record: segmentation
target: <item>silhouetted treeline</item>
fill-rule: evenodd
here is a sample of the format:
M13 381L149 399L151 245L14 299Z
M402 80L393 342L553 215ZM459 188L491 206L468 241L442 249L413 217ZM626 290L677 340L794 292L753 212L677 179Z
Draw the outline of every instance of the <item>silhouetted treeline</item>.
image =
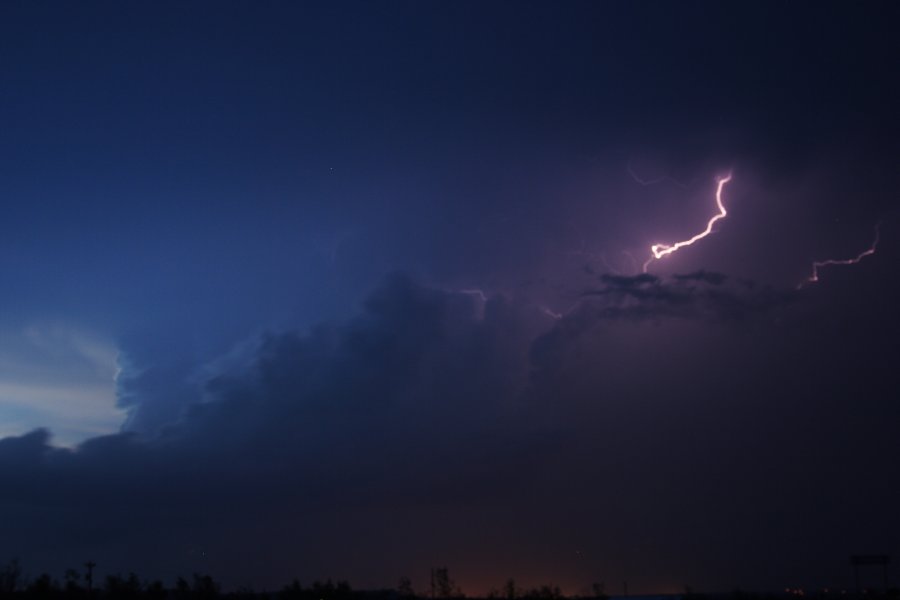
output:
M461 600L467 597L450 577L447 568L433 569L427 589L414 590L409 578L401 577L395 589L377 590L355 590L345 581L317 581L306 587L296 580L277 591L256 591L245 588L223 592L220 585L209 575L195 574L189 579L179 577L171 587L158 580L143 580L133 573L99 576L67 568L62 578L57 579L48 574L28 577L17 560L13 560L0 567L0 600L14 599L145 600L207 600L220 599L243 600ZM685 586L684 593L665 596L673 600L900 600L900 590L893 588L886 590L866 590L856 593L843 590L812 590L788 589L783 592L759 594L737 591L726 594L700 594ZM483 598L472 597L468 600L562 600L566 597L558 586L549 584L527 589L519 588L513 579L508 579L501 588L495 589ZM610 600L602 583L595 583L585 593L567 597L575 600ZM663 598L655 594L654 599Z
M315 582L307 587L295 581L276 592L268 591L259 591L243 588L223 593L220 584L209 575L195 574L189 579L179 577L171 587L158 580L143 580L134 573L109 575L102 578L91 577L74 569L68 569L60 580L48 574L42 574L32 578L27 577L17 561L11 561L0 568L0 599L61 599L100 600L110 599L133 600L211 600L215 599L252 600L400 600L400 594L397 590L365 591L353 590L347 582Z

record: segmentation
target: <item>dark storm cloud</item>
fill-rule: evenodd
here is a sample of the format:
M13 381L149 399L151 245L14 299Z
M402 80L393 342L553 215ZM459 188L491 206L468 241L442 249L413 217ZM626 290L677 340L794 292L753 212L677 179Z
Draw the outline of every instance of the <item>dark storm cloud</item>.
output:
M520 490L539 461L554 445L552 431L535 437L524 394L527 343L535 328L532 312L499 297L487 300L481 311L474 297L425 288L398 274L370 297L361 316L344 325L315 327L309 334L289 333L267 335L256 345L245 369L216 374L205 385L207 402L189 404L182 417L154 437L120 434L91 439L72 451L52 448L46 430L0 441L0 468L7 483L1 502L33 527L14 530L12 546L34 554L42 511L61 510L69 515L64 533L53 530L60 524L51 518L44 534L64 535L76 557L91 551L114 561L105 549L135 538L168 545L174 557L194 539L222 535L215 525L238 520L250 527L269 527L307 511L489 503ZM309 538L324 553L340 551L325 530L307 522ZM166 570L166 559L141 549L128 554L132 560ZM156 376L136 379L129 384L140 395L142 385L155 390L160 384ZM291 575L277 559L273 568L286 579ZM98 522L103 532L98 539L88 533ZM84 546L75 541L81 534L91 541Z
M679 281L698 281L707 283L713 285L720 285L726 282L728 278L725 274L702 270L691 273L683 274L676 274L672 276Z
M442 453L447 476L452 481L478 472L464 469L472 457L464 448L469 447L492 454L490 439L496 434L498 451L505 439L497 428L506 417L516 419L515 390L524 383L521 360L526 349L528 332L523 311L500 298L489 300L480 319L472 297L422 287L399 275L368 299L362 316L343 326L314 328L310 334L286 333L264 337L250 369L245 374L223 374L210 380L209 389L217 401L193 406L181 428L170 431L170 438L192 444L251 446L248 457L256 454L280 460L293 456L304 462L314 459L322 468L353 480L365 480L368 491L414 481L419 492L427 492L434 478L409 478ZM396 462L408 447L417 447L416 456L405 465Z
M727 285L728 277L720 273L700 271L687 274L676 274L665 278L646 273L630 276L603 274L599 276L602 287L593 287L581 292L581 300L567 313L562 315L555 327L535 339L530 350L535 376L540 379L550 372L562 369L570 358L568 349L602 332L608 323L664 323L674 320L693 324L716 323L752 323L768 319L800 299L795 292L774 289L769 286L759 286L752 282L742 281Z
M789 291L775 289L770 286L760 286L744 280L726 287L727 276L717 272L700 271L687 274L675 274L666 279L645 273L634 276L624 276L604 274L599 277L604 286L583 291L582 295L585 300L577 310L580 319L586 318L595 320L674 318L741 319L756 316L786 305L796 300L798 295Z
M428 568L420 556L423 548L454 561L475 585L481 571L465 557L473 543L500 553L510 539L523 540L508 570L525 563L564 583L590 577L590 572L524 542L525 537L547 548L576 544L617 570L646 540L694 535L691 552L718 566L711 552L732 535L752 537L753 521L796 508L793 501L759 494L773 485L808 498L793 480L805 468L806 478L823 485L830 477L803 448L810 434L787 431L767 416L775 405L788 417L802 406L791 394L810 363L841 364L828 356L835 344L795 364L791 376L776 366L821 330L788 315L789 334L768 318L749 319L785 305L781 296L747 299L757 292L741 287L714 295L722 286L715 274L665 280L651 276L604 278L605 292L558 321L545 318L529 304L500 296L487 298L437 290L396 274L370 296L359 316L343 324L268 335L207 372L203 396L157 436L113 435L91 439L72 451L53 448L46 430L0 441L0 473L5 483L0 500L12 523L4 539L20 555L63 568L92 555L111 570L146 569L169 577L186 568L210 570L232 583L278 583L295 576L354 575L358 581L384 581L384 571ZM815 540L815 525L839 509L831 506L782 526ZM693 570L673 557L685 549L659 542L647 559L675 570ZM347 535L368 554L369 568L335 569L348 556ZM436 521L453 527L438 540L413 542L418 528ZM271 557L248 574L244 548L263 545ZM589 541L600 527L618 551ZM631 489L624 497L609 493L611 478ZM752 565L765 565L762 541L757 539ZM767 447L741 429L745 424L769 439ZM721 485L740 494L723 505ZM826 413L816 417L827 430L837 425ZM664 492L668 508L654 508L653 498ZM708 460L712 450L729 456L726 462ZM748 573L732 567L727 577L744 578ZM712 413L720 430L704 428ZM56 539L52 554L39 540ZM877 365L869 365L876 382L883 377ZM617 306L591 306L599 297ZM663 403L647 400L666 389ZM677 341L688 336L692 344L680 349ZM578 493L559 500L573 484ZM746 462L750 446L757 462ZM549 510L562 501L567 511ZM367 539L353 537L361 526Z
M0 439L0 465L9 470L38 465L41 461L47 449L47 444L49 437L49 432L44 429L40 429L19 437L9 437Z

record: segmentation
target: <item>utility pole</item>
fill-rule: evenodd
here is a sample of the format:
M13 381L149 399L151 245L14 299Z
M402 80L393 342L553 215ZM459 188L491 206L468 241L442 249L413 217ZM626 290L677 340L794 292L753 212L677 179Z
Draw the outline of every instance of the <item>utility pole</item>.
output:
M435 576L434 567L432 567L430 571L430 584L431 596L431 600L434 600L435 596Z
M92 594L93 570L96 565L94 561L90 560L83 565L87 568L86 582L87 580L87 591L89 598Z

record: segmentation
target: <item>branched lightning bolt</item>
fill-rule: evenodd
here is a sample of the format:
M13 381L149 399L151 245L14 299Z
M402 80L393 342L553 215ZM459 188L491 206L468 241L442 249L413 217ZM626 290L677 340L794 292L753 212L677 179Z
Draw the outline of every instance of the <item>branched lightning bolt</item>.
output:
M719 212L708 221L706 228L703 232L699 233L687 240L677 242L672 245L661 243L651 245L651 255L643 265L643 272L646 273L649 265L653 260L658 260L666 256L675 252L683 247L690 245L712 233L714 224L727 216L727 211L722 200L722 193L725 185L731 181L732 176L729 172L729 174L719 179L716 194L716 202Z
M809 283L814 283L819 281L819 269L823 267L835 265L851 265L859 263L862 259L875 253L878 244L880 240L880 229L882 222L878 222L875 226L875 235L872 244L866 249L854 257L846 259L828 259L821 261L814 261L812 264L812 272L810 276L797 287L800 288Z

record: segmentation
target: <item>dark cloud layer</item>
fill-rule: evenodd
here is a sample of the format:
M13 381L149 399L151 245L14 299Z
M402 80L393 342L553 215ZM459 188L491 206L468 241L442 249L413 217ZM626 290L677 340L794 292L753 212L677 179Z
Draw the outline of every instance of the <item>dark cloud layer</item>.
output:
M583 297L594 301L584 303L579 310L591 312L591 319L633 319L642 320L669 317L723 319L740 319L754 317L788 304L796 299L794 294L774 289L770 286L760 286L751 281L743 280L734 285L726 286L728 276L715 272L700 271L687 274L675 274L668 280L646 273L634 276L625 276L604 274L599 277L603 286L583 291Z
M91 439L73 451L53 448L46 430L0 441L3 511L8 517L3 550L60 570L93 555L106 570L140 569L167 576L187 570L209 570L232 584L274 585L293 577L343 576L365 585L389 585L404 572L418 581L431 563L447 563L473 592L494 585L497 571L528 581L555 580L575 590L595 579L628 577L638 589L674 589L686 579L702 586L813 584L858 548L894 549L890 536L897 485L889 468L880 480L857 481L853 468L859 461L889 464L897 443L882 415L893 414L894 355L870 355L886 334L860 333L858 346L836 337L834 325L811 318L773 292L760 293L744 285L723 292L724 278L708 273L662 279L603 277L602 307L595 292L576 310L555 322L525 302L439 291L395 275L370 296L360 316L340 325L263 336L242 359L243 366L212 375L204 382L205 396L155 438L126 433ZM849 303L842 318L861 325L867 318ZM813 338L819 347L802 356ZM132 384L157 385L149 377ZM816 308L806 297L804 312Z

